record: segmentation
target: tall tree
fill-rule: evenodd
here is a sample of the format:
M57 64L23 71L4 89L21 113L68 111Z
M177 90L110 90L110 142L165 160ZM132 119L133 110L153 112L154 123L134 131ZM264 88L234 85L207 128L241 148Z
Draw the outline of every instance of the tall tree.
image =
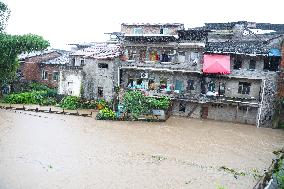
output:
M17 57L19 54L33 51L42 50L46 49L49 45L48 41L43 39L43 37L31 34L21 35L12 35L5 33L5 30L10 13L10 11L6 4L0 1L0 89L4 83L8 83L13 81L18 65L19 65ZM1 89L0 92L1 95Z

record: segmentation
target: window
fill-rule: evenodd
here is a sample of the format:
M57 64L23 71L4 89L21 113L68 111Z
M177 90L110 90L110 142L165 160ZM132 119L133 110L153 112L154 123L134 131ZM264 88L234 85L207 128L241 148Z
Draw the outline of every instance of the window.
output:
M215 83L212 81L211 80L208 84L208 91L215 92Z
M185 62L185 52L179 52L178 55L178 62L182 63Z
M47 80L48 78L48 72L44 70L42 70L42 80Z
M103 68L108 69L108 64L106 63L99 63L98 66L99 68Z
M219 88L218 95L224 95L225 93L225 83L219 82Z
M180 103L179 106L179 111L181 112L185 112L186 106L184 103Z
M81 66L83 66L85 62L85 60L83 59L81 59Z
M167 79L165 78L161 78L160 81L160 89L166 89L167 87Z
M237 57L234 61L233 69L241 69L242 67L242 60L238 58Z
M75 58L72 58L71 61L71 66L75 66Z
M189 80L187 81L188 87L187 85L187 90L194 90L194 80Z
M183 89L183 81L179 80L176 80L175 85L175 90L177 90L182 91Z
M168 34L168 28L161 28L160 30L160 34Z
M57 72L53 72L53 79L54 81L58 81L59 79L59 72L55 71Z
M143 34L143 32L142 28L134 28L133 31L134 34Z
M199 58L199 53L197 52L191 52L190 55L189 59L192 63L192 61L196 63L197 63L197 62Z
M98 97L103 97L103 87L98 87Z
M280 58L278 57L268 57L264 59L264 70L275 71L277 71L279 69L278 66L279 68Z
M255 70L256 64L256 60L252 59L251 58L249 65L249 69L251 70Z
M239 82L238 93L241 94L249 94L250 92L250 90L251 84L246 82Z

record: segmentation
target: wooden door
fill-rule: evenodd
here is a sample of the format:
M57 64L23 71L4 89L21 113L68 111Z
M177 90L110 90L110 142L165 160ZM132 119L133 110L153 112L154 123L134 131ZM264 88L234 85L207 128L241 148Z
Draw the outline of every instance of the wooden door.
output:
M201 118L206 119L207 119L208 115L208 107L202 107L201 114Z

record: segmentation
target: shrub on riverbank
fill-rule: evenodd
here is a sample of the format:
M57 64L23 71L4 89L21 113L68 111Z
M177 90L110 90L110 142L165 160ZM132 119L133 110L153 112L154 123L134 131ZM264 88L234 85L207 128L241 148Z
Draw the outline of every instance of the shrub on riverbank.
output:
M73 109L78 109L80 106L79 99L80 101L79 97L73 96L68 96L64 97L61 101L60 104L59 104L61 108L75 110Z
M111 108L106 107L102 109L98 112L98 113L96 117L96 119L101 120L114 120L116 119L116 115L115 112L110 109Z
M47 91L34 91L30 92L24 92L15 94L11 94L5 97L4 100L5 103L18 104L30 104L49 105L53 105L57 102L51 97L49 97L49 95Z

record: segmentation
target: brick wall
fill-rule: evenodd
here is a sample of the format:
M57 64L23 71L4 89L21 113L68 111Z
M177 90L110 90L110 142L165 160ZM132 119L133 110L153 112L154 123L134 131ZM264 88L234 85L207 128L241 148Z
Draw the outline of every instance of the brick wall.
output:
M57 52L52 52L45 54L28 58L25 59L20 68L23 75L23 80L25 81L34 82L34 81L46 84L51 87L58 87L58 82L60 81L54 81L53 78L53 74L54 70L59 72L59 66L57 65L49 65L41 64L41 62L51 60L60 56L61 56L61 54ZM48 79L46 80L42 80L42 71L43 69L47 71L48 73Z
M48 64L48 65L41 64L40 66L39 79L38 81L41 83L48 85L50 87L55 88L53 87L58 87L59 83L59 79L57 80L53 80L53 76L54 72L60 72L60 66L58 65L52 65ZM42 79L41 75L43 70L47 72L48 74L48 76L46 80Z
M40 77L40 70L39 65L38 63L30 62L25 62L23 66L23 74L24 80L29 81L39 81Z

